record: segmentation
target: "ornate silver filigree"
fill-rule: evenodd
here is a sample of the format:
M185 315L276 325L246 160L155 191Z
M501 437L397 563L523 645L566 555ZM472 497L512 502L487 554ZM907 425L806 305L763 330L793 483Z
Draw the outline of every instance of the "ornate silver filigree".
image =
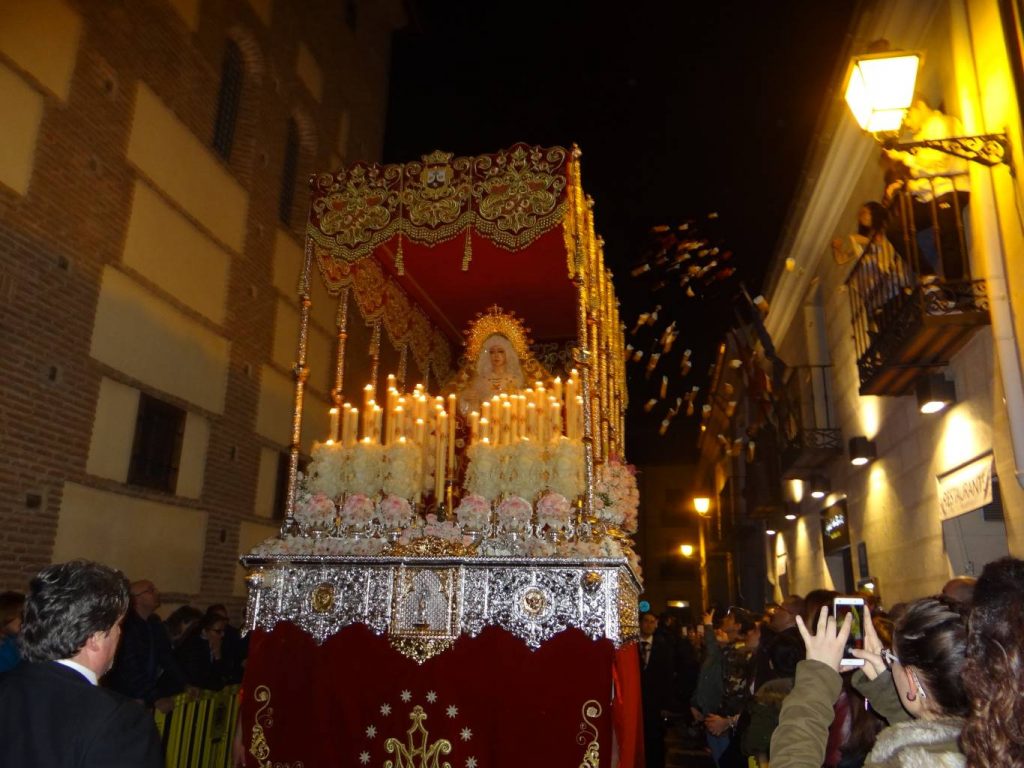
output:
M533 650L559 632L574 626L595 640L606 637L618 645L636 636L639 585L623 559L572 560L515 558L447 557L338 558L325 556L261 557L245 556L241 562L250 570L246 628L270 630L280 621L289 621L306 631L319 643L350 624L364 624L377 634L386 634L398 650L417 649L413 657L421 662L430 656L421 646L427 641L435 653L447 649L460 634L477 635L487 626L499 626L517 636Z

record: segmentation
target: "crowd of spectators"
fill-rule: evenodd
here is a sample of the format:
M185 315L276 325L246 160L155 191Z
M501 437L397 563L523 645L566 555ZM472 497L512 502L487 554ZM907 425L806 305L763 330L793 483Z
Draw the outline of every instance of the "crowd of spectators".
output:
M758 613L738 607L705 613L700 628L657 627L656 615L643 615L640 646L647 767L664 768L666 725L682 717L718 768L770 765L774 768L829 768L947 766L998 768L1024 764L1024 561L1008 557L988 564L979 579L960 577L949 581L938 594L883 608L871 594L863 595L862 647L851 650L860 667L842 661L852 653L846 644L856 616L835 611L836 598L845 597L832 590L813 590L802 598L794 594ZM649 635L653 641L649 654L643 644Z

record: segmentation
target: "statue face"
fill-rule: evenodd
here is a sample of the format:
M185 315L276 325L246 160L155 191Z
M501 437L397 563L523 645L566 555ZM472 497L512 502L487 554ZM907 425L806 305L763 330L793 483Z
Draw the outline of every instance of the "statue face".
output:
M488 352L492 370L497 371L505 370L507 359L505 349L499 345L496 344L491 346Z

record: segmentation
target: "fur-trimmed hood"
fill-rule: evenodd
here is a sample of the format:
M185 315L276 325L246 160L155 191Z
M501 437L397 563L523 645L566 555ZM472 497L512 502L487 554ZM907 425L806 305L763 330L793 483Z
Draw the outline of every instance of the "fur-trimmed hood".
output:
M964 724L963 718L945 718L937 720L915 720L890 726L879 733L877 741L865 763L866 767L881 768L964 768L966 761L958 746L958 740Z

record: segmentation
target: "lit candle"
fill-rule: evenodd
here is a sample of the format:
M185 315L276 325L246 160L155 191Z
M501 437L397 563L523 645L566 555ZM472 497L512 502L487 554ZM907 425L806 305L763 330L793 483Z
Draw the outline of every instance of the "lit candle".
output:
M329 439L332 442L338 439L339 427L339 407L333 407L329 409L330 418Z
M562 382L560 377L555 377L553 384L553 395L557 400L561 401L562 397Z
M395 374L388 374L387 379L387 388L390 390L396 388L396 378Z
M551 433L549 437L550 441L557 441L561 435L562 430L561 415L561 402L552 399L550 403L550 427Z
M449 471L454 472L455 462L455 444L456 422L455 411L452 410L445 414L447 430L446 435L447 459L447 464ZM451 395L449 399L450 406L454 407L455 403L455 395Z
M383 409L375 404L373 406L373 416L371 438L372 438L371 442L378 443L381 441L382 433Z
M526 437L532 440L536 440L540 438L538 431L537 410L535 403L531 402L526 405Z
M469 416L470 432L470 444L472 445L477 443L479 439L480 414L476 411L472 411Z
M507 445L510 441L511 425L511 413L512 409L511 404L506 398L502 403L501 414L501 422L499 442L503 445Z
M415 420L414 436L414 440L416 444L422 447L425 443L425 424L424 420L420 418Z
M485 443L489 442L490 434L490 423L489 419L481 417L479 420L479 427L481 442Z
M390 440L401 439L404 443L405 433L404 409L401 405L397 405L393 412L393 416L394 426L391 430L391 435Z
M434 489L436 502L440 504L443 498L443 487L445 472L445 455L444 451L445 443L445 437L447 426L447 414L442 411L438 415L435 446L435 485Z
M489 422L491 418L491 403L486 400L481 403L481 419Z

